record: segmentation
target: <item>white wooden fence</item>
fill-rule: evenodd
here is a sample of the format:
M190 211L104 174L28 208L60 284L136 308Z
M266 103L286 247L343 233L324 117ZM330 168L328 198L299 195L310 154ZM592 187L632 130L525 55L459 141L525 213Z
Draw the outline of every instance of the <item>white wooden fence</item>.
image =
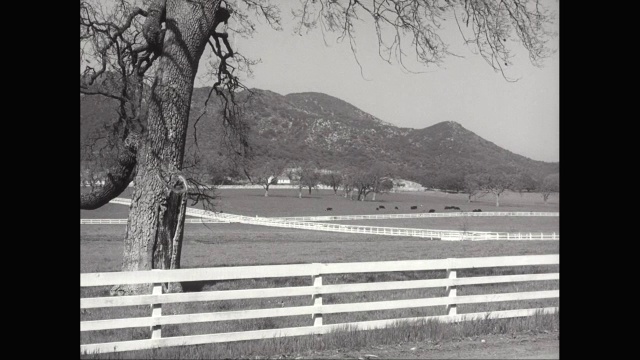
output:
M457 304L465 304L555 298L559 298L559 290L553 290L458 296L456 287L470 285L555 280L559 280L559 273L542 273L518 275L483 276L457 278L458 269L534 265L559 265L559 255L520 256L349 263L326 263L260 266L245 266L212 268L80 274L80 287L146 283L154 284L152 294L116 297L81 298L80 309L145 305L151 305L151 317L84 321L80 322L80 332L112 329L146 327L152 327L151 339L79 345L81 353L128 351L162 347L248 340L317 334L323 334L342 329L347 326L361 330L389 327L400 321L416 321L432 319L445 322L454 322L476 319L532 316L537 313L552 313L558 311L560 307L552 307L457 314ZM312 315L313 325L300 327L162 338L161 325L235 320L299 315ZM266 309L171 315L162 315L162 304L168 303L247 299L312 295L312 305ZM291 277L310 276L310 286L162 294L162 283L172 282ZM338 304L322 304L322 295L327 294L429 288L446 287L447 297ZM323 314L444 306L448 315L368 321L323 325ZM323 285L322 275L333 274L373 273L424 270L447 270L447 276L443 279L414 280L332 285Z
M194 216L212 217L213 218L220 217L230 221L256 225L324 231L381 235L418 237L439 240L447 240L451 241L464 240L559 240L559 234L531 233L488 232L474 231L440 230L373 226L361 225L351 225L327 223L284 220L276 218L255 217L227 214L221 214L203 210L191 208L187 210L187 214Z
M559 234L528 233L489 232L473 231L439 230L372 226L360 225L348 225L307 221L295 221L278 218L255 217L215 212L187 207L186 215L191 216L257 225L323 231L381 235L418 237L436 240L446 240L450 241L469 240L559 240ZM114 198L111 203L130 205L131 200L124 198Z
M347 215L325 216L313 216L291 217L275 217L271 219L276 219L290 221L329 221L352 220L385 219L429 218L463 217L485 217L498 216L502 217L507 216L525 217L523 216L546 217L559 217L559 212L446 212L444 213L419 213L397 214L382 214L360 215Z
M464 240L559 240L559 234L553 233L549 234L541 233L519 233L497 232L466 231L448 230L438 230L407 228L353 225L313 222L279 220L270 218L253 217L246 217L242 218L236 218L239 222L257 225L324 231L395 236L402 236L426 238L434 240L447 240L451 241Z

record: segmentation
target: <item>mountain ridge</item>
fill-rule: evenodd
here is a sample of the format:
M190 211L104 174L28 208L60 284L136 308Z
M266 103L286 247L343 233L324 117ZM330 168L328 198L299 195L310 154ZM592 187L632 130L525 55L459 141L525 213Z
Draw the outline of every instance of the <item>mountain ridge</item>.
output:
M525 172L538 180L549 174L559 172L559 162L549 162L534 160L507 150L481 137L454 121L445 121L420 129L399 127L378 118L337 97L317 92L305 92L282 95L269 90L251 89L235 96L242 105L244 116L251 129L250 138L258 156L285 159L292 163L311 162L322 168L360 167L383 161L392 166L400 177L419 182L426 186L436 186L446 178L461 178L470 173L500 171L515 174ZM219 114L221 107L214 94L207 105L206 112L197 123L198 149L203 158L215 163L225 157L225 150L222 146L225 132ZM81 96L81 140L87 129L113 116L106 111L108 100ZM202 114L204 103L211 88L194 88L192 97L190 119L187 141L187 152L195 148L193 123Z

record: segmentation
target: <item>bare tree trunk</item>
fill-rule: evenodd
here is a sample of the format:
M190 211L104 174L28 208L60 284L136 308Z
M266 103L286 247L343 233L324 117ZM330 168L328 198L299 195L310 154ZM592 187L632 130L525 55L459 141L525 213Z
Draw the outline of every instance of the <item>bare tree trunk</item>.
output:
M499 202L500 194L496 194L496 207L499 207L500 206Z
M180 182L179 178L182 167L193 85L199 62L208 38L213 22L213 11L216 1L203 2L201 6L194 6L188 2L167 0L166 9L166 31L161 56L148 104L147 122L148 130L147 135L137 154L137 170L124 243L123 271L179 268L184 224L183 195L176 190ZM135 285L117 285L112 288L112 294L120 295L151 292L151 284ZM180 291L180 284L164 284L168 291Z
M374 191L373 194L372 201L375 201L376 199L376 194Z

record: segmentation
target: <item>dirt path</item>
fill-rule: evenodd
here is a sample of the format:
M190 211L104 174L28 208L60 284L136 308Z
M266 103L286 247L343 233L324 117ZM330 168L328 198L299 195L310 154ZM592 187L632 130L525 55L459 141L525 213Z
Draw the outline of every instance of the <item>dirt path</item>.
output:
M459 340L437 343L430 342L414 343L407 343L396 345L375 346L357 350L331 350L320 352L281 356L275 358L286 359L412 359L542 359L559 359L559 332L543 334L519 334L514 337L506 335L492 335L463 340Z

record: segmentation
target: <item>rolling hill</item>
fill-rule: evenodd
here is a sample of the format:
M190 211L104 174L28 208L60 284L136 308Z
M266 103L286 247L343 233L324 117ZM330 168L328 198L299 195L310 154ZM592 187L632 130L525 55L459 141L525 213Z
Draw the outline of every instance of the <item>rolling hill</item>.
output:
M526 172L539 180L548 174L559 172L559 164L533 160L506 150L484 139L453 121L442 122L422 129L402 128L383 121L340 99L324 94L311 92L290 94L284 96L268 90L253 89L237 95L247 123L251 127L250 139L256 153L267 157L288 159L291 163L312 162L322 168L332 168L368 166L374 162L384 162L395 168L399 177L419 182L427 186L433 186L447 178L455 177L459 178L470 173L497 171L511 173ZM194 140L194 120L202 115L197 124L197 152L203 159L215 163L226 157L223 139L225 132L221 122L219 101L213 95L203 116L203 105L211 88L195 88L191 105L192 110L187 141L187 153L193 152L196 148ZM110 100L98 97L81 96L81 143L94 128L114 117L108 109L115 106Z

